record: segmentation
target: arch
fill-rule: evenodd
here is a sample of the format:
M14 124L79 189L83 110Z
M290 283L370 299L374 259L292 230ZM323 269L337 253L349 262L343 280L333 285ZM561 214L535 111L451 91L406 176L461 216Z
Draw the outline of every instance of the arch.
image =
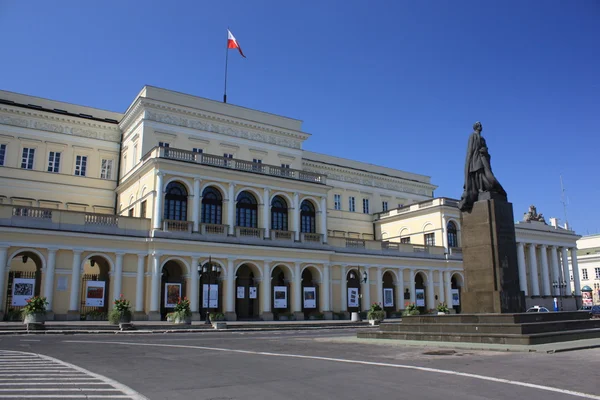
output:
M234 271L234 276L237 276L238 270L244 265L248 265L251 269L252 271L255 275L257 279L262 279L262 269L253 262L249 261L242 261L235 266Z
M398 275L396 271L397 270L391 269L383 269L382 272L382 278L386 273L390 272L394 279L394 283L397 283L398 281Z
M148 186L144 185L141 190L140 190L138 194L140 199L141 199L145 196L147 188L147 187Z
M185 187L188 194L193 192L193 187L188 181L188 180L182 177L172 177L167 180L167 181L163 183L163 192L166 193L166 190L169 184L173 182L177 182L183 184Z
M284 231L288 231L288 204L284 197L277 195L272 198L270 206L271 218L271 229L276 230Z
M166 188L163 201L164 203L163 218L170 220L185 221L187 220L188 196L189 192L186 188L186 186L179 181L174 180L169 183Z
M241 191L236 198L236 216L235 225L245 227L254 228L258 228L258 203L256 198L251 191Z
M202 191L201 212L201 223L222 224L223 210L223 196L219 189L212 185L207 187Z
M317 271L318 275L318 279L321 283L323 279L323 275L321 269L314 265L310 264L308 264L301 268L300 274L302 277L302 273L307 269L311 270L311 272L313 271Z
M458 236L458 232L456 224L452 221L448 221L446 225L446 232L448 247L450 248L454 248L459 247Z
M168 256L161 264L161 272L163 267L170 261L175 261L179 263L181 268L182 264L183 266L184 271L189 277L190 275L190 266L188 262L184 259L180 257L176 256Z
M314 207L317 212L321 212L322 211L320 207L320 200L313 196L305 196L298 200L301 205L304 201L311 201Z
M417 270L414 275L413 277L413 281L416 280L417 275L420 275L422 278L423 284L426 285L429 281L430 280L429 278L428 271L424 270Z
M219 260L213 259L211 257L211 263L214 264L218 265L221 269L223 275L226 276L227 268L224 263ZM208 263L209 259L207 258L203 258L205 259L198 259L199 263L203 266L204 264ZM191 265L190 263L190 268L193 269L197 268L197 265ZM189 273L191 274L198 271L196 270L191 272Z
M135 196L132 194L129 199L129 206L131 206L135 200Z
M407 237L410 238L410 229L407 227L402 227L399 232L399 236L401 240L403 237Z
M114 262L112 258L106 254L98 252L94 252L87 255L82 259L80 267L82 272L84 269L84 267L87 261L91 259L93 257L99 257L103 259L108 263L110 272L114 272Z
M235 282L236 291L235 296L235 311L238 319L255 319L259 316L260 310L260 304L262 300L262 295L261 293L263 284L268 284L268 282L259 282L260 270L255 264L244 262L236 267Z
M300 231L303 233L316 233L316 220L315 205L309 200L305 199L301 201L300 210L300 214L301 222Z
M464 275L461 273L457 271L456 272L452 272L450 276L451 282L453 278L455 281L459 287L464 287L465 282Z
M282 191L278 191L271 193L270 202L274 197L279 196L280 196L284 198L289 206L290 208L293 203L293 200L291 196L289 194Z
M388 234L387 232L383 232L381 235L381 239L383 240L384 238L385 240L388 235Z
M28 252L36 255L41 263L40 269L45 270L46 266L46 262L45 258L42 254L42 253L35 249L31 248L22 248L20 249L15 251L8 257L7 264L8 270L10 270L10 265L14 257L18 256L19 254Z
M223 198L225 199L229 191L220 183L218 182L205 182L207 183L202 184L200 188L200 193L204 193L203 192L207 187L211 187L211 186L216 188L220 191ZM226 200L230 200L228 199L226 199Z
M293 269L287 264L285 263L273 263L273 264L270 269L270 275L272 275L275 269L278 267L284 272L285 278L286 279L291 282L292 280L297 278L294 275Z
M245 192L249 192L253 194L257 200L257 204L263 204L263 197L259 192L259 191L251 187L244 187L239 189L235 192L234 197L237 201L238 196L242 193Z
M446 223L453 222L456 226L458 231L460 231L461 227L460 226L460 221L453 217L451 217L447 219Z
M424 223L422 228L422 232L426 232L434 230L434 225L430 222L429 221ZM429 228L429 229L426 228L430 227Z

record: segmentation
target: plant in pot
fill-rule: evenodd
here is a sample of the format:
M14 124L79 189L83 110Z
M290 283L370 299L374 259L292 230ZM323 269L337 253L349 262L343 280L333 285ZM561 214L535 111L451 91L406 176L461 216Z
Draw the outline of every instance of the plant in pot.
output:
M408 305L404 311L403 310L402 316L410 316L419 315L420 313L419 309L418 308L415 304L416 303L412 303Z
M130 302L124 298L122 293L119 298L114 300L114 308L110 312L108 316L108 321L112 324L130 323L132 316L130 308Z
M441 302L443 303L438 304L437 307L437 314L440 315L449 314L450 312L448 308L445 303Z
M368 318L370 325L374 325L378 324L385 319L385 312L382 307L380 303L373 303L367 313L367 320Z
M225 321L225 316L223 313L217 312L211 312L209 315L209 317L211 322L215 321Z
M46 306L49 304L45 297L35 296L31 298L26 300L27 304L22 308L21 313L22 317L25 324L34 323L44 323L46 318Z
M190 302L185 296L184 298L180 298L174 308L174 311L170 314L172 314L172 319L175 324L187 324L187 325L191 324L191 316L192 314L190 308Z

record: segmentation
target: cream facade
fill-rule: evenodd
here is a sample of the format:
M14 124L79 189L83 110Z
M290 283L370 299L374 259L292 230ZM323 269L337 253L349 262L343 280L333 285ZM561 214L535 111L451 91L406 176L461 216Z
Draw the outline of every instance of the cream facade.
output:
M575 265L569 259L571 268L572 284L574 289L576 282L580 282L580 286L589 292L591 290L593 304L600 304L600 234L581 237L577 242L577 255Z

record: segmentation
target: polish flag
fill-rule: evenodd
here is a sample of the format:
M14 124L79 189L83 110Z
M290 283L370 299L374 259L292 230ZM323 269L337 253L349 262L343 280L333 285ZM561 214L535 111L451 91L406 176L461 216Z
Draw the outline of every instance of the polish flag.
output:
M246 57L243 53L241 48L239 44L233 35L228 28L228 38L227 45L228 49L233 49L237 48L242 57L246 58Z

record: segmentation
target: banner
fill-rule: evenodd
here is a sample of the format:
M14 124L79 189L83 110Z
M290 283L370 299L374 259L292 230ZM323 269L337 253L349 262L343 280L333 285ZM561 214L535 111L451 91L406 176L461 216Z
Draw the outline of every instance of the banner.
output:
M27 304L27 300L34 296L35 279L23 278L14 278L13 282L12 295L12 306L24 306Z
M347 303L348 307L358 307L359 303L358 288L348 288L348 296Z
M244 299L245 297L245 287L241 286L238 286L237 289L237 299Z
M314 287L304 287L304 308L316 308L316 288Z
M459 306L460 304L459 289L451 289L452 297L452 306Z
M415 289L416 301L416 306L419 307L424 307L425 305L425 296L424 289Z
M165 283L165 295L164 308L174 308L178 302L181 297L181 283Z
M393 307L394 305L394 299L393 292L393 288L384 288L384 307Z
M202 308L206 309L207 308L218 308L218 292L219 288L218 284L210 284L210 305L208 300L209 292L209 284L203 284L203 303Z
M249 287L249 298L252 299L256 299L257 297L257 287Z
M285 286L275 286L274 289L274 308L284 309L287 308L287 287Z
M582 305L585 306L592 306L593 304L592 292L590 291L582 291Z
M104 307L105 281L86 281L86 303L85 301L86 306Z

